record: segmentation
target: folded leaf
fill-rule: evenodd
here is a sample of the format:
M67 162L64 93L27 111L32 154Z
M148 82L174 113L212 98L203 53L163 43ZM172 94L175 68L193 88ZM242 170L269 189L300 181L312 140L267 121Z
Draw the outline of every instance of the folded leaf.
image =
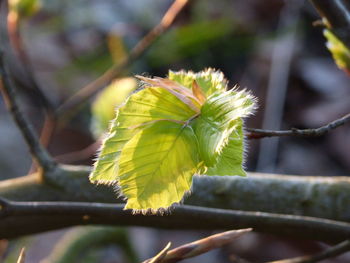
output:
M235 128L236 120L251 114L255 106L254 98L248 92L242 91L231 90L223 93L215 93L209 97L202 107L200 116L196 120L194 128L199 144L199 148L200 154L204 162L207 167L213 167L217 162L217 157L221 154L222 150L227 144L230 136Z
M178 98L162 88L154 88L150 87L142 90L130 96L126 103L117 110L117 116L113 121L107 137L103 142L102 147L89 179L93 182L109 184L117 181L118 171L118 160L122 149L127 142L142 128L147 128L143 124L151 123L154 121L164 119L171 119L177 121L186 121L196 113L185 104L181 102ZM141 125L139 129L134 127Z
M232 176L236 175L241 176L246 176L246 173L243 168L244 149L243 126L242 128L243 121L237 118L235 126L228 139L227 145L222 149L222 153L218 157L216 165L207 169L206 175L211 175L226 176L224 175Z
M127 203L124 209L142 210L143 213L148 209L154 211L160 208L166 208L176 202L180 202L186 191L189 191L192 183L192 177L198 169L200 161L199 161L196 137L191 127L167 121L161 121L139 132L124 146L119 161L119 184L123 195L127 197Z

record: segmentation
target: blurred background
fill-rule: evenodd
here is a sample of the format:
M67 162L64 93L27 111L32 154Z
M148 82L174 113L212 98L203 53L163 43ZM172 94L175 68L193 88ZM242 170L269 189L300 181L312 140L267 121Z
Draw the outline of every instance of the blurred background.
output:
M259 111L247 120L246 127L273 129L281 129L319 127L350 112L350 77L336 66L326 46L321 27L312 25L320 18L308 1L257 0L229 1L191 0L177 18L173 26L154 43L143 56L137 59L112 86L125 86L121 95L115 89L108 94L99 94L68 114L57 126L47 143L50 153L63 163L91 165L108 120L101 120L101 110L104 106L100 98L123 97L137 87L132 77L136 74L165 77L169 69L198 71L211 67L222 71L229 81L231 88L236 84L251 91L259 100ZM98 77L115 63L122 61L143 36L159 23L172 1L164 0L139 0L117 1L111 0L42 1L26 0L15 18L17 25L13 40L18 49L16 53L12 50L11 70L16 79L23 107L40 134L45 118L43 108L47 103L55 110L76 92ZM246 163L248 171L279 173L286 174L331 176L350 174L350 126L346 125L320 138L289 138L253 140L247 141L249 148ZM211 232L168 231L138 228L130 228L127 232L119 231L116 236L123 236L125 241L111 242L94 248L78 256L73 262L134 262L124 243L130 242L141 260L155 255L169 240L176 246L211 234ZM323 249L325 244L296 240L283 240L265 235L249 234L236 241L233 245L186 262L258 262L301 255ZM0 98L0 180L26 175L31 168L31 158L23 140L6 109L4 101ZM57 231L0 243L9 247L4 256L7 262L11 262L11 256L18 254L20 246L27 246L27 263L38 262L49 256L54 247L85 234L95 231L105 231L98 228L75 228L68 230ZM29 85L30 80L26 79L28 68L34 75L42 94ZM346 262L346 255L328 262Z

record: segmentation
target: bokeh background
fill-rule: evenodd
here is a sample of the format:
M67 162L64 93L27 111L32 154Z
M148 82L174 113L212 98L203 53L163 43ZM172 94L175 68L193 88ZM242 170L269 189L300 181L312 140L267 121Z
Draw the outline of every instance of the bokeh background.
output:
M192 0L178 16L173 26L156 41L145 54L123 72L123 78L140 74L165 77L169 69L198 71L210 67L221 70L230 82L230 88L237 84L252 91L259 100L259 111L245 123L247 127L277 129L319 127L350 112L350 77L336 66L326 46L321 27L314 24L320 18L308 1L257 0L231 1ZM119 1L109 0L99 1L95 0L55 1L43 0L20 21L20 40L27 56L27 61L42 91L55 108L127 55L133 46L158 23L172 2L167 0L137 0ZM346 125L320 138L292 138L249 140L246 164L248 171L269 172L286 174L332 176L350 174L350 126ZM57 126L47 146L51 154L63 163L91 165L98 145L91 106L95 96ZM324 248L325 244L296 240L283 240L266 235L248 234L231 246L188 261L193 262L246 262L259 262L314 252ZM0 97L0 179L24 176L31 168L31 159L26 146L11 118L6 110L4 101ZM132 227L127 234L141 259L150 257L159 251L169 240L176 246L208 235L212 232L165 231ZM11 253L16 254L24 243L28 250L27 263L39 262L49 255L68 230L63 230L24 238L10 242L6 262L10 262ZM40 133L44 122L43 105L37 93L26 81L23 66L17 59L11 60L11 71L16 76L22 104L28 117ZM126 252L116 244L94 248L74 262L108 262L129 262L121 256ZM76 232L76 237L92 228L70 229ZM345 256L327 262L347 262Z

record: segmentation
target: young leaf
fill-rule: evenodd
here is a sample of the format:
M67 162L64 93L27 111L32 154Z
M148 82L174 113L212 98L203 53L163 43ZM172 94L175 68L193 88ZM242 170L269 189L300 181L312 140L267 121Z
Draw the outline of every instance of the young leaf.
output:
M202 107L200 116L196 120L194 128L199 144L199 148L200 154L206 166L211 167L215 165L218 157L221 153L223 149L227 144L230 136L234 129L236 120L251 114L255 106L255 102L253 98L249 93L242 91L231 90L223 93L215 93L209 97Z
M196 114L193 110L183 103L176 97L167 91L161 88L154 88L148 87L130 96L126 103L117 110L117 116L113 121L107 137L103 142L101 149L93 170L90 176L90 181L98 183L104 183L108 184L116 182L118 178L118 161L121 151L124 146L139 130L132 127L149 123L156 120L168 119L180 121L186 121ZM144 128L148 125L140 127L140 128Z
M227 87L227 81L224 77L223 73L215 70L211 68L206 69L206 70L196 73L189 71L190 72L182 71L175 72L170 70L168 75L169 79L177 82L191 90L194 80L200 86L204 93L207 97L216 92L224 92Z
M225 92L226 82L222 73L209 69L201 73L169 72L169 79L138 77L143 80L145 89L133 94L124 105L117 110L117 116L113 122L108 135L103 144L101 152L90 177L91 181L101 183L118 183L120 191L127 199L126 209L144 212L150 211L154 212L161 208L166 208L176 202L180 202L184 195L191 187L192 177L195 173L200 174L207 168L208 175L245 175L242 165L243 159L243 135L242 118L251 113L255 107L255 100L250 94L244 91L231 90Z
M154 211L162 207L165 208L176 202L180 202L186 191L189 191L192 183L192 177L199 167L199 161L196 137L191 127L167 121L161 121L137 133L123 148L119 161L119 183L122 194L126 196L128 200L125 209L143 210L148 209Z
M193 94L202 105L206 100L206 96L201 88L196 81L195 79L192 84L192 92Z
M331 30L327 29L324 30L324 35L327 39L328 40L327 45L327 47L332 54L334 60L338 67L343 70L349 74L350 74L350 52L349 48L344 45L341 40L339 40L335 34L333 34Z
M165 89L172 94L182 101L183 103L187 105L192 109L197 112L199 112L200 108L200 103L197 99L189 90L182 86L178 83L170 80L169 79L157 78L152 79L141 76L137 76L137 77L145 82L155 86L156 87L164 88Z
M222 153L218 157L216 165L213 167L209 167L207 171L206 170L206 175L210 175L210 176L214 175L223 176L227 175L230 176L236 175L241 176L245 176L246 174L242 166L243 162L244 153L243 122L240 118L235 121L235 125L233 130L229 136L227 145L222 149Z

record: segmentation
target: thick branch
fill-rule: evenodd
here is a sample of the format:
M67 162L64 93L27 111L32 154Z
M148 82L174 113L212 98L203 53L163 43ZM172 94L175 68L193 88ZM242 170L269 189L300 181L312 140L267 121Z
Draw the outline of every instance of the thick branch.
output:
M342 117L327 124L318 128L312 129L298 129L294 128L290 130L284 130L280 131L268 130L248 128L246 129L248 133L247 136L250 139L258 139L266 137L276 137L289 136L310 137L321 136L326 134L332 130L337 128L349 122L350 122L350 112Z
M160 23L153 28L146 36L144 36L130 52L129 56L124 59L119 63L114 65L109 69L101 76L80 90L66 101L58 110L57 113L58 116L64 115L64 114L80 105L90 98L103 88L115 78L117 77L138 58L143 55L159 36L161 35L170 27L177 16L186 4L187 4L188 0L175 0L163 17Z
M247 177L211 176L195 176L192 189L192 193L185 198L185 204L218 208L249 211L256 211L309 216L350 222L350 177L330 177L292 176L251 173ZM38 174L0 182L0 196L11 200L24 201L72 201L113 203L118 202L113 188L101 185L97 186L90 183L88 179L90 167L68 166L62 166L54 172L45 174L44 179Z
M198 207L183 205L175 207L171 212L165 215L133 215L130 210L127 211L123 210L123 205L94 203L58 202L12 202L1 200L2 209L0 213L0 232L2 238L10 238L25 234L30 234L74 225L89 224L98 224L144 226L161 228L182 229L224 229L247 228L251 227L256 231L264 233L270 233L282 236L288 236L320 240L329 242L343 240L350 235L350 224L336 221L306 217L267 213L238 211Z
M16 93L14 84L8 72L4 59L4 54L0 50L0 73L2 80L2 90L10 111L27 144L33 157L44 170L51 170L56 167L56 163L52 159L46 150L41 144L32 126L25 117L19 106L20 104L18 101L18 96Z

